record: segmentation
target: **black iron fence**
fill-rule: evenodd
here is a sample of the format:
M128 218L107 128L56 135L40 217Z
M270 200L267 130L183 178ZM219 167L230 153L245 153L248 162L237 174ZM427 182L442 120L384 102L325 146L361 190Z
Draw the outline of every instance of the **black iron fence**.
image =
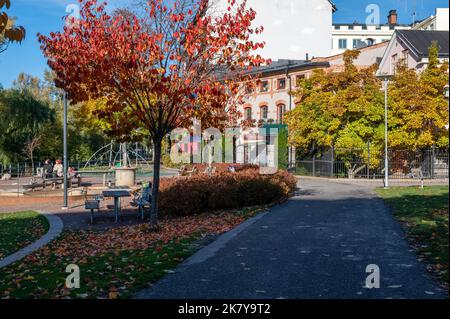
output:
M374 149L369 146L367 149L338 149L334 148L306 157L297 158L296 162L293 166L297 175L336 178L382 179L385 174L385 156L384 151ZM418 178L422 177L426 179L445 179L449 177L449 153L448 149L443 149L431 148L433 149L411 151L409 150L388 150L389 168L389 176L394 179L403 179Z

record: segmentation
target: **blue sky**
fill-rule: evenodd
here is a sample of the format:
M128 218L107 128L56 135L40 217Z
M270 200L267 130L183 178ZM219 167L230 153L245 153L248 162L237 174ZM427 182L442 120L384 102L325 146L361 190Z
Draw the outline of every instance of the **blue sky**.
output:
M44 71L47 67L46 62L40 51L36 36L38 32L45 34L62 29L63 23L62 17L67 14L66 9L68 4L78 3L76 0L12 0L12 5L8 13L17 17L17 24L22 25L27 29L27 39L21 44L12 44L7 51L0 54L0 84L9 88L20 72L25 72L34 76L42 77ZM338 9L333 18L335 23L364 22L367 15L365 11L367 4L378 4L381 12L381 23L386 22L387 13L391 9L397 9L399 16L399 23L412 23L412 12L416 11L417 19L421 19L433 15L436 7L448 7L448 0L333 0ZM131 4L133 0L110 0L111 7L118 7Z

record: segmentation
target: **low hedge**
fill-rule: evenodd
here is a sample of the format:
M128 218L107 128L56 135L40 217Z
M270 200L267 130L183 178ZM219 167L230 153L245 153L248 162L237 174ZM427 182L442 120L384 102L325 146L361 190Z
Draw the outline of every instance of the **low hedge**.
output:
M185 216L225 209L233 209L273 203L288 197L296 189L296 178L288 172L280 171L272 175L261 175L258 169L248 169L234 173L221 173L211 176L202 174L189 177L166 178L161 180L160 192L158 204L161 212L174 215Z

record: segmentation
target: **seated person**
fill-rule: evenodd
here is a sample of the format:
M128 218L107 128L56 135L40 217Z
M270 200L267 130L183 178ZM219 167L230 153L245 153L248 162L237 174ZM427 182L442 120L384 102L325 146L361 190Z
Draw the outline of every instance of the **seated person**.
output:
M43 169L43 177L46 178L52 178L53 176L53 167L49 159L47 159L44 164Z
M54 174L58 177L63 177L64 172L64 168L62 164L62 161L58 159L56 162L56 163L53 168L53 170Z

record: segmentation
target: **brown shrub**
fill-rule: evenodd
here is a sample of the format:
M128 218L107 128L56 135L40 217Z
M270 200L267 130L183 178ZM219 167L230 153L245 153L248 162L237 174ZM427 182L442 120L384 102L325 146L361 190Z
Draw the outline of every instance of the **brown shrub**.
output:
M284 171L279 171L275 174L271 175L260 175L258 169L248 169L234 173L220 173L212 176L201 174L190 177L185 177L169 178L161 180L160 194L158 204L161 211L166 214L172 214L181 216L185 216L223 209L233 209L251 206L268 204L276 202L289 196L296 189L296 180L294 176Z

